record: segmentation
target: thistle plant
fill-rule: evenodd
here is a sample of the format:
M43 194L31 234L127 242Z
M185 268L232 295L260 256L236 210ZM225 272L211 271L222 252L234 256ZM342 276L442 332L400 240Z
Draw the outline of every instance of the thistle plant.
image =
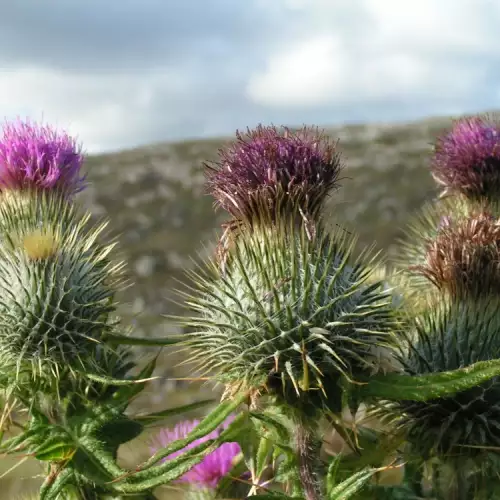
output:
M236 141L220 150L219 161L205 164L208 191L228 214L216 253L187 274L191 284L181 292L188 311L178 319L187 333L154 340L137 336L119 319L117 294L126 284L124 263L114 260L117 243L106 235L106 221L97 223L77 206L76 195L86 186L83 151L74 138L50 127L19 121L4 126L0 149L0 386L3 392L2 453L29 455L45 465L46 476L38 497L43 500L156 499L159 485L185 489L185 499L248 498L271 500L411 499L458 500L499 498L498 473L500 441L500 311L498 307L500 232L498 159L499 128L494 120L477 117L459 120L450 132L437 139L429 170L442 190L440 199L426 205L414 219L397 262L387 262L371 247L358 251L354 229L343 227L337 208L333 220L326 212L326 199L337 190L344 165L337 142L315 128L292 129L262 126L236 134ZM154 413L133 413L130 404L153 378L157 357L142 361L134 354L133 345L179 346L195 377L223 386L221 402L206 400ZM163 426L150 443L150 458L128 469L119 464L119 450L160 422ZM323 448L324 428L334 429L343 443L342 452L330 457ZM187 419L186 414L211 403L213 408L202 420ZM389 470L399 470L400 483L387 485L379 478ZM345 420L345 414L356 415L361 407L367 418ZM172 428L165 420L180 418Z

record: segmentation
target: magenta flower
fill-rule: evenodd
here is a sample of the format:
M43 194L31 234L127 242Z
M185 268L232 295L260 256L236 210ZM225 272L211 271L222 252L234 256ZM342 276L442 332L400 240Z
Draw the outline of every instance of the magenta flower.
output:
M280 207L288 211L291 206L300 207L305 214L312 215L321 207L328 193L336 186L341 166L340 155L336 149L336 145L316 129L304 128L296 133L283 126L280 130L273 126L266 127L259 125L255 130L248 129L246 134L236 133L237 141L227 148L219 150L220 161L206 165L209 190L218 204L236 218L246 217L251 219L260 213L260 209L265 207L273 213Z
M19 121L15 123L6 123L3 127L3 132L0 138L0 189L24 189L59 190L69 195L77 193L84 188L85 176L80 176L80 172L83 161L83 156L74 139L65 133L59 133L50 127Z
M192 484L202 487L216 488L219 482L233 467L235 458L241 451L239 444L235 442L231 442L223 444L213 452L208 455L199 463L181 477L178 481ZM183 421L179 423L172 429L162 429L154 440L150 449L152 453L156 453L160 449L164 448L174 441L185 438L201 421L196 420L191 421ZM173 459L185 452L186 450L191 449L209 440L217 438L223 429L224 431L235 418L230 416L220 428L205 436L193 442L184 448L167 456L164 460Z
M500 124L491 122L481 117L474 117L460 120L456 122L451 132L438 139L431 163L431 169L434 179L444 187L443 195L455 192L461 193L470 198L495 197L500 196Z

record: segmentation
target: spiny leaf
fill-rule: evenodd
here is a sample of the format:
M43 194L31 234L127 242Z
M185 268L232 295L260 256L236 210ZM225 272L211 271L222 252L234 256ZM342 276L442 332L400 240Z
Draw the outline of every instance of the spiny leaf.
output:
M361 490L371 478L379 469L369 468L356 473L336 486L328 492L328 500L346 500L350 498Z
M412 376L393 373L373 376L368 383L357 386L355 390L361 398L376 398L391 401L407 400L422 401L453 396L455 394L481 384L492 378L500 375L500 359L496 360L481 361L466 367L451 371L434 373L418 376Z
M178 344L182 342L185 338L181 336L177 337L173 336L172 337L154 338L155 339L132 336L128 336L110 333L105 335L104 341L109 344L114 345L128 345L151 346L165 346Z
M40 493L39 500L57 500L61 498L60 495L73 478L74 472L70 469L63 469L58 472L48 476L40 489Z
M134 417L134 420L148 424L163 420L177 415L183 415L188 412L198 409L210 404L214 403L215 400L211 399L204 400L165 410L162 411L144 415L139 415Z
M156 466L144 467L155 462L186 446L193 441L192 437L177 441L159 453L155 455L134 473L130 473L119 476L113 481L115 490L125 493L141 492L147 489L151 489L179 478L225 442L239 441L246 429L241 427L242 422L246 422L247 416L241 413L215 440L208 440L193 448L185 451L180 456ZM224 416L223 422L235 408L233 407L228 415ZM201 437L212 431L206 430ZM225 411L230 407L225 407ZM210 420L211 425L214 420ZM195 433L196 429L190 434ZM206 427L209 427L207 422Z
M244 393L236 397L233 401L222 403L208 415L190 432L186 438L174 442L165 448L155 454L140 467L140 471L147 469L162 459L177 451L181 450L196 440L202 438L215 430L247 399L248 395Z
M128 402L143 390L144 386L146 382L127 386L122 386L113 396L113 400L120 402ZM159 354L158 353L151 361L147 363L138 375L139 380L143 379L148 380L152 375L156 366L157 359Z

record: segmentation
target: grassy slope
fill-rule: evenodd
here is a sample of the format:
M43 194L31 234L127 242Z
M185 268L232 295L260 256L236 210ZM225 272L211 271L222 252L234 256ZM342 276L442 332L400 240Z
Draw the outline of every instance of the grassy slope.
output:
M213 212L211 199L204 194L202 161L215 159L217 150L225 140L209 140L156 145L129 151L90 157L87 164L91 187L81 195L82 202L98 217L110 217L112 234L119 236L123 257L129 264L129 273L133 286L121 294L124 305L121 311L126 323L134 322L137 334L153 336L175 331L175 327L162 319L161 314L179 314L183 309L171 302L175 297L174 289L183 277L183 269L192 266L192 257L210 252L214 243L214 233L224 216ZM426 167L431 141L451 123L449 119L435 119L405 125L387 126L351 126L330 130L332 136L338 138L347 163L342 189L333 195L327 213L338 223L359 234L359 246L375 243L378 247L390 252L410 213L435 194L435 187ZM180 370L172 370L172 359L164 360L157 373L165 378L135 405L141 409L149 408L157 410L173 404L188 402L200 396L196 387L192 385L180 391L182 385L166 378L186 374ZM0 498L15 498L19 492L36 486L37 480L27 479L39 470L25 464L0 482L1 491ZM125 459L131 460L131 445L124 448ZM15 462L5 459L1 470L5 470ZM170 492L164 497L174 499L174 494ZM147 450L142 439L142 455ZM24 487L19 480L23 476Z

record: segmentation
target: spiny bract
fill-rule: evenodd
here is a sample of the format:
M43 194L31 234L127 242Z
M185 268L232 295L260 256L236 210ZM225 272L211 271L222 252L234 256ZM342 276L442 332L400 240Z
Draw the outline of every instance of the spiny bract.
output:
M115 309L113 298L122 280L121 272L122 264L109 261L108 256L115 244L102 245L97 241L105 225L84 229L89 217L78 219L73 211L69 210L72 215L72 224L65 230L50 221L19 219L0 240L0 359L4 366L15 367L16 377L28 364L35 373L41 374L47 368L56 374L70 367L85 369L96 364L90 355L103 335L114 326L108 315ZM10 209L4 205L0 211L5 215Z
M208 273L198 273L193 276L199 293L188 297L188 305L201 316L189 318L185 323L197 331L188 334L186 343L194 358L205 371L216 371L216 378L229 386L264 387L293 404L310 401L315 408L324 404L339 409L339 379L344 376L350 379L376 372L390 364L389 355L397 322L390 291L384 290L381 282L367 283L375 256L366 265L362 263L369 252L356 259L353 255L354 239L341 230L329 234L324 232L309 240L305 229L297 231L296 226L278 225L273 227L242 231L231 249L224 270L212 263Z
M424 459L434 456L442 458L455 455L475 456L488 451L483 447L500 447L500 377L495 377L487 382L449 397L420 402L412 401L402 401L394 405L398 412L402 412L404 416L400 424L406 431L409 442ZM500 358L500 313L497 299L488 299L471 303L443 301L440 307L434 307L414 321L414 328L408 336L405 354L400 358L407 374L414 376L458 369L479 362Z
M37 228L46 227L53 227L62 232L70 230L76 219L80 219L79 225L85 224L90 218L88 214L82 218L78 207L71 203L61 193L30 190L11 191L0 192L0 234L6 234L24 232L30 232Z

